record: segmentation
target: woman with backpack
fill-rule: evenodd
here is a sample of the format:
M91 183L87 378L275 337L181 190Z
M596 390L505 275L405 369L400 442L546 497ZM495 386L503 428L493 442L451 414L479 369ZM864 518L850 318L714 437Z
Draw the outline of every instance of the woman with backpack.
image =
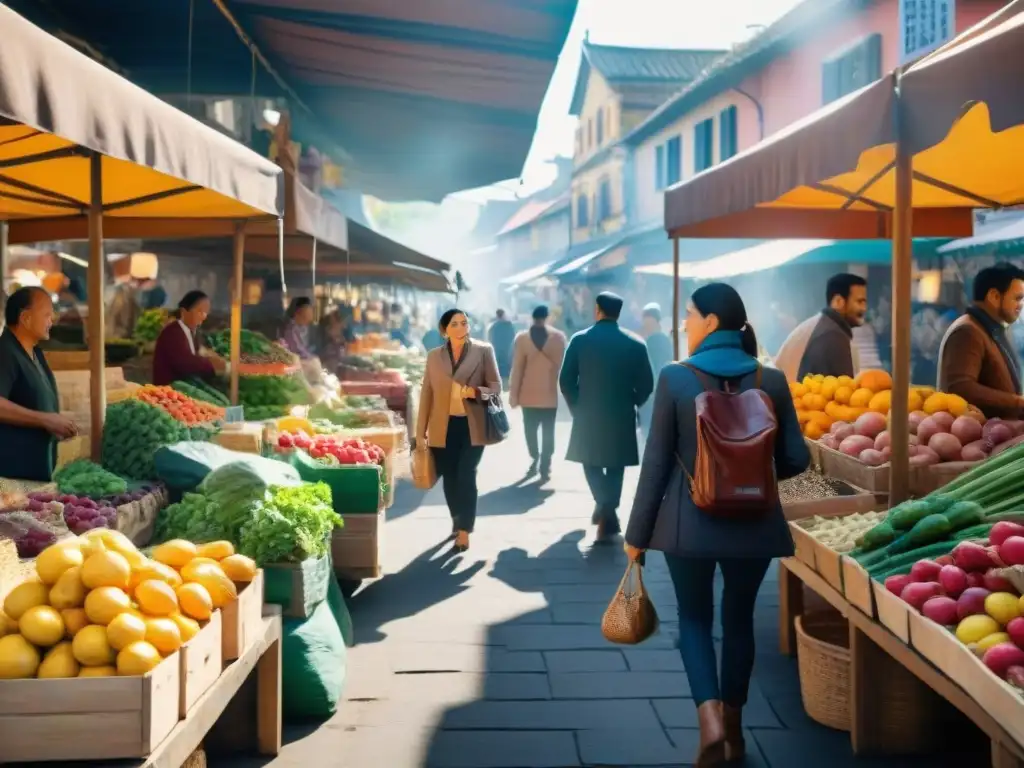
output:
M647 548L664 552L676 593L679 613L680 650L698 712L700 736L699 768L739 759L745 754L741 717L755 658L753 615L756 597L772 559L793 555L793 543L778 498L777 481L798 475L809 466L810 457L803 440L785 375L774 369L762 369L757 360L757 343L742 300L732 286L713 282L694 291L688 304L685 325L689 358L683 363L665 367L656 386L651 426L625 540L629 560L637 560ZM724 581L721 614L723 636L720 675L713 644L714 574L720 566Z

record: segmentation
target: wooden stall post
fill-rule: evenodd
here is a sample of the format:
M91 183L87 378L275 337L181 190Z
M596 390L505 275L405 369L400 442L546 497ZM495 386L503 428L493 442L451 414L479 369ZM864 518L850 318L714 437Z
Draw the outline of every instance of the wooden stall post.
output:
M311 276L311 296L313 303L315 315L314 318L318 323L320 319L320 303L317 299L316 292L317 285L316 276L317 248L317 237L312 237Z
M9 224L5 221L0 221L0 291L2 291L4 286L4 279L6 278L8 270L8 253L9 243L8 239L9 231Z
M241 337L245 238L244 223L237 223L233 238L233 278L231 304L230 346L230 399L233 406L237 406L239 402L239 373Z
M673 236L673 340L674 360L680 360L680 354L679 323L680 307L679 266L679 239Z
M89 307L87 322L90 381L90 418L91 430L90 439L92 460L100 461L102 453L102 444L106 405L105 356L104 338L105 334L105 260L103 248L103 205L102 154L93 151L90 155L90 203L88 217L89 261L87 277L87 292Z
M892 239L892 362L893 378L890 425L892 450L890 469L890 504L895 505L907 499L909 494L909 390L910 384L912 273L912 158L907 147L900 90L897 83L896 94L897 132L895 167L895 192Z

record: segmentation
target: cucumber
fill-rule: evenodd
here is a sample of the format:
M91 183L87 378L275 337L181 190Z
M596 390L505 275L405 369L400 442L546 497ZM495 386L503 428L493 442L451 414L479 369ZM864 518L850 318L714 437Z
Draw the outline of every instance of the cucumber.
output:
M954 531L982 523L984 518L982 508L974 502L961 501L953 504L941 514L950 522Z
M898 554L916 549L931 544L943 541L948 538L953 529L948 519L943 514L931 514L918 521L911 530L901 536L885 549L890 554Z

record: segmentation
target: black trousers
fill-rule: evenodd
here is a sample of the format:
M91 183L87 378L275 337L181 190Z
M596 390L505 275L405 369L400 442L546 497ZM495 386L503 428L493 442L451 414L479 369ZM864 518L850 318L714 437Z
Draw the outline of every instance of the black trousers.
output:
M477 481L477 469L483 453L483 446L472 446L469 429L468 418L452 416L448 422L445 448L431 448L435 460L436 470L442 481L444 496L456 529L472 533L474 529L478 496Z
M554 451L554 434L557 409L553 408L533 408L523 407L523 416L525 437L530 457L535 462L539 462L542 470L549 470ZM540 447L538 451L538 430L541 436Z

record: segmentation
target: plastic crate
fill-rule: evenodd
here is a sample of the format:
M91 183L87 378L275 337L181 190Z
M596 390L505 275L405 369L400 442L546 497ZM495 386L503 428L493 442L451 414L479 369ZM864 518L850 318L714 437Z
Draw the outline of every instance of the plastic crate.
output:
M382 501L381 487L382 483L381 467L375 464L357 465L326 466L309 457L304 451L296 450L289 457L292 464L305 482L324 482L331 490L334 510L343 516L357 514L376 514L381 507Z

